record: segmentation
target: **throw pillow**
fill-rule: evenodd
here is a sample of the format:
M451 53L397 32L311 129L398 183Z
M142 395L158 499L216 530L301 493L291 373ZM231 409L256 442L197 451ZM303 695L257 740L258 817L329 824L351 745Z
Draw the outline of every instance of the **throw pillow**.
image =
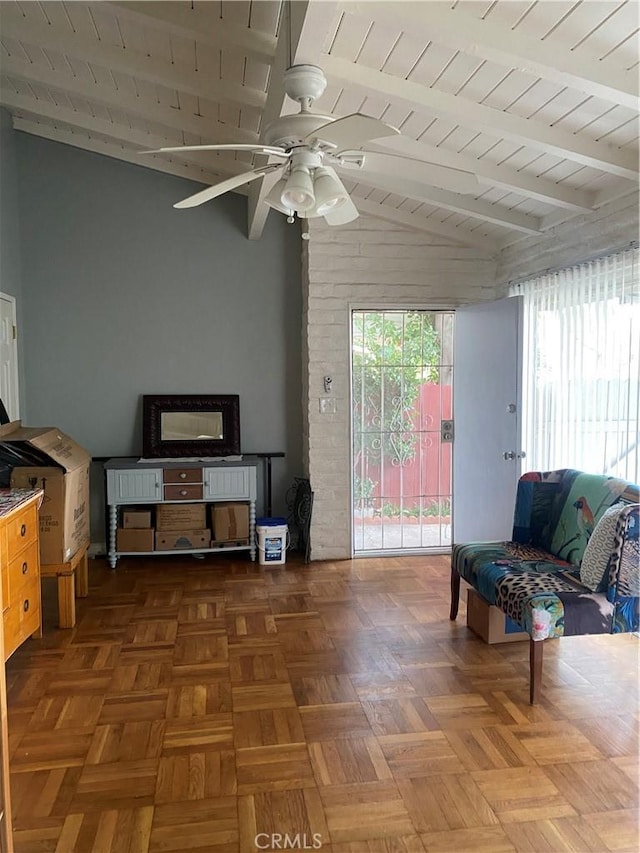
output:
M605 577L610 557L614 549L614 539L618 518L627 505L622 503L616 503L606 510L596 525L586 546L580 568L580 579L582 584L594 592L600 592L606 589L607 578Z

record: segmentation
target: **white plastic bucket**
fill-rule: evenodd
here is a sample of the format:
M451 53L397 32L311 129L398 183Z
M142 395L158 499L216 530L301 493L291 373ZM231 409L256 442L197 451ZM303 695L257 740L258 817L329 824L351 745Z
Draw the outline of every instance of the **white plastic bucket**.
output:
M259 565L271 565L284 564L286 560L286 550L289 544L288 526L285 518L258 518L256 522L256 531Z

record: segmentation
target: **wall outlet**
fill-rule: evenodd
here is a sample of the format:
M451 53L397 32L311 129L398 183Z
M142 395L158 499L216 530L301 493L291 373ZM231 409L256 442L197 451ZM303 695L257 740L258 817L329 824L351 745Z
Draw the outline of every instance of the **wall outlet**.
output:
M336 406L336 399L333 397L320 397L319 400L319 410L321 414L336 414L337 409Z

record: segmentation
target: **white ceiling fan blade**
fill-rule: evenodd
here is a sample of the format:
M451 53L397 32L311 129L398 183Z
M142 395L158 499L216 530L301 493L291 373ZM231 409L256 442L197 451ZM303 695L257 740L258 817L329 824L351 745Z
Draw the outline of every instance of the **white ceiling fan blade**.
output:
M352 114L321 126L306 137L305 142L317 139L335 146L338 152L359 147L372 140L397 135L399 131L381 121L362 114Z
M194 151L243 151L272 156L277 156L288 158L289 154L283 149L279 147L271 146L247 144L213 144L209 145L203 145L164 147L157 149L138 152L142 154L171 153L176 153Z
M347 201L334 211L331 212L324 215L324 218L328 225L333 226L342 225L355 220L360 215L350 196Z
M181 209L194 207L208 201L236 188L276 170L282 170L284 167L280 164L270 164L263 167L231 177L222 182L209 187L173 205L174 208Z
M470 172L397 155L379 153L368 151L346 151L340 153L348 157L340 164L339 168L351 172L360 168L365 170L369 173L377 173L407 181L413 181L428 185L446 189L463 194L473 194L479 191L479 183L476 176ZM352 156L362 162L350 163L347 158ZM357 179L357 175L351 174L352 179Z

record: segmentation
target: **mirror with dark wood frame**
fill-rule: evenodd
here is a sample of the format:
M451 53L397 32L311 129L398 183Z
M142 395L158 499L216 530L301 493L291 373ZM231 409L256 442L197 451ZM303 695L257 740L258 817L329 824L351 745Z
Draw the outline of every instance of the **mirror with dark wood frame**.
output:
M202 458L221 457L240 454L239 395L143 395L143 458Z

